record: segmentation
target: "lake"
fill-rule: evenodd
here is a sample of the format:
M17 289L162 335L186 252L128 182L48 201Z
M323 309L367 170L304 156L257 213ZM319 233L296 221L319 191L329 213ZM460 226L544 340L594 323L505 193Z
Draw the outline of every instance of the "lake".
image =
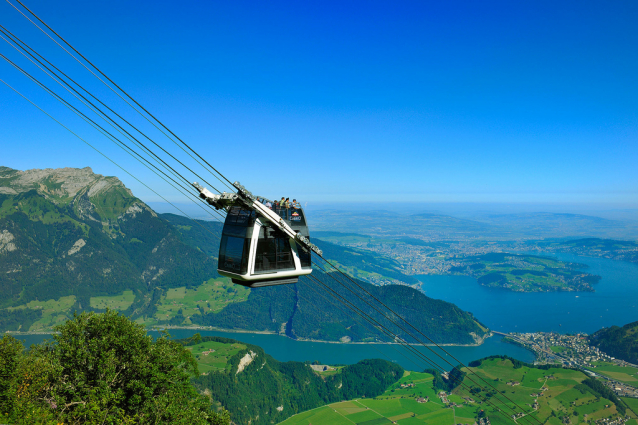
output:
M613 325L622 325L638 320L638 264L599 258L583 257L570 254L559 253L550 255L563 261L583 263L590 267L583 271L603 277L598 284L594 285L595 292L562 292L524 293L495 288L489 288L479 285L475 278L464 276L452 276L430 275L418 276L423 290L427 296L451 302L463 309L472 312L479 321L493 330L504 332L523 332L552 331L564 333L592 333L601 328Z
M479 321L494 330L504 332L554 331L568 333L584 332L591 333L605 326L621 325L638 320L638 264L598 258L581 257L569 254L555 254L559 260L588 264L587 272L600 275L602 279L595 286L595 292L522 293L483 287L473 278L465 276L419 276L425 295L454 303L464 310L471 311ZM276 359L282 361L318 361L329 364L351 364L366 358L382 358L396 362L410 370L418 370L426 367L422 361L411 358L401 346L372 344L335 344L292 340L286 337L275 335L212 331L200 331L202 335L223 336L259 346ZM495 336L486 340L480 347L449 346L444 348L465 364L473 360L496 354L507 355L529 363L534 360L533 354L524 348L502 342L502 337ZM45 335L18 336L28 345L39 342L51 336ZM180 329L170 331L173 338L187 338L197 331ZM434 359L446 369L451 367L430 352L426 352L427 356ZM456 362L447 357L451 364ZM158 332L150 332L156 337Z
M340 344L304 341L297 341L280 335L213 331L199 331L201 336L220 336L234 339L262 347L265 351L279 361L312 361L317 360L324 364L352 364L364 359L379 358L395 362L409 370L422 370L431 366L411 356L406 349L398 345L380 344ZM481 346L444 346L445 350L458 360L466 364L471 361L492 355L507 355L528 362L534 362L534 355L529 351L521 347L503 342L499 335L488 339ZM435 347L430 347L447 360L449 364L435 354L423 347L417 347L421 352L445 369L449 370L458 363L454 359ZM25 346L41 342L51 335L21 335L16 337L25 341ZM187 338L198 332L194 330L182 329L170 329L170 335L176 339ZM156 337L160 334L151 330L150 334Z

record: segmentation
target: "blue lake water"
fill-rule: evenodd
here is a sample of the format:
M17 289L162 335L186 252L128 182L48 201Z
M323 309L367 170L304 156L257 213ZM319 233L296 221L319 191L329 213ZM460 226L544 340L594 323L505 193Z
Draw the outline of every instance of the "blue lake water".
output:
M565 292L523 293L481 286L474 278L465 276L440 276L432 275L418 276L423 290L427 296L451 302L463 309L472 312L478 320L493 330L504 332L520 332L553 331L565 333L573 333L582 332L591 333L603 327L614 325L622 325L638 320L638 264L599 258L584 257L560 253L551 256L564 261L583 263L590 267L583 271L603 277L598 284L594 285L595 292Z
M555 331L564 333L593 332L604 326L621 325L638 320L638 265L605 259L582 257L566 254L556 254L560 260L583 263L589 266L587 272L600 275L602 279L595 287L596 292L521 293L484 287L478 284L474 278L463 276L419 276L426 295L454 303L464 310L471 311L477 319L493 330L507 332ZM382 358L397 362L407 369L418 370L428 367L422 360L414 359L405 349L395 345L334 344L293 340L282 336L275 335L212 331L199 331L203 335L221 336L260 346L269 354L281 361L318 361L329 364L351 364L366 358ZM497 336L488 339L479 347L445 346L446 351L465 364L473 360L496 354L507 355L530 363L534 358L532 353L520 347L502 342L501 338ZM437 350L444 360L423 348L418 348L447 370L457 361ZM187 338L198 331L181 329L169 331L173 338ZM18 336L28 345L42 341L50 335ZM158 332L150 332L156 337Z
M379 358L395 362L409 370L421 370L433 366L410 354L408 350L398 345L380 344L339 344L304 341L297 341L283 336L268 334L257 334L214 331L199 331L202 336L220 336L237 340L262 347L265 351L279 361L312 361L317 360L325 364L352 364L364 359ZM465 364L471 361L493 355L506 355L531 363L534 359L534 355L529 351L521 347L503 342L501 337L496 336L488 339L480 346L444 346L450 356L435 347L431 347L433 352L423 347L415 347L442 368L449 370L460 361ZM174 339L188 338L198 331L185 329L171 329L170 334ZM51 337L50 335L26 335L17 337L25 341L25 345L30 345ZM157 338L159 332L150 331L150 334Z

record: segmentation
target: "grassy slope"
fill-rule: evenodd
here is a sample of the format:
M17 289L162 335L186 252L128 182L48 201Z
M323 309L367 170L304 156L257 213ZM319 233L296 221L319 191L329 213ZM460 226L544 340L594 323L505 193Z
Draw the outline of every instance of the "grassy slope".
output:
M285 425L325 425L341 423L360 423L365 420L376 420L378 424L395 422L401 425L428 424L452 425L460 423L473 425L480 410L484 409L493 424L513 424L512 420L501 415L481 399L480 395L470 393L462 387L456 388L447 399L459 406L446 407L432 387L432 376L424 373L406 372L405 376L382 395L373 399L362 398L329 405L295 415L280 424ZM585 418L594 420L612 416L617 413L614 404L608 400L596 396L578 384L587 377L579 371L558 368L547 370L524 367L515 369L509 360L490 359L474 369L478 375L495 387L496 391L490 396L490 401L504 410L515 405L502 397L506 397L529 412L535 399L531 394L543 393L538 399L539 409L532 414L542 423L561 425L560 416L569 416L572 424L584 423ZM416 397L429 397L428 403L416 403ZM638 400L626 399L631 401L627 404L638 410ZM400 388L401 383L414 383L416 387ZM469 387L474 385L467 376L464 383ZM484 385L489 385L474 376L474 380ZM507 384L514 381L520 384L513 386Z
M591 364L596 366L594 370L596 373L607 376L613 379L638 388L638 368L626 366L619 366L606 362L595 362Z
M212 371L223 371L229 369L228 360L233 356L242 350L246 349L246 345L237 342L231 343L226 343L214 341L207 341L186 348L195 356L198 366L200 374L207 374Z

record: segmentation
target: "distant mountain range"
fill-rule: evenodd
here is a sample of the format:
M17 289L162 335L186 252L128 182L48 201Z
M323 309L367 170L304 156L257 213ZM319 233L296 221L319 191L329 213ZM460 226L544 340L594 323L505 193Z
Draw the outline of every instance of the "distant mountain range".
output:
M199 324L231 329L284 333L293 338L332 340L386 340L379 330L364 328L348 314L320 296L322 289L304 283L249 291L229 284L227 278L221 279L216 272L221 223L194 221L172 214L159 215L137 198L116 178L94 174L90 168L18 171L2 166L0 175L0 330L28 330L35 322L42 331L67 318L73 311L88 310L100 311L109 306L143 323L180 326L188 324ZM489 332L469 314L446 302L434 300L407 286L393 285L378 287L359 281L361 286L377 296L439 343L473 343ZM324 273L317 270L313 274L368 313L381 317ZM339 263L359 267L356 254L339 247L324 244ZM406 278L395 270L392 259L370 268Z
M407 236L438 240L492 239L501 240L524 238L596 237L629 239L638 237L638 219L634 222L607 219L588 215L551 213L546 212L507 214L489 214L477 215L474 219L460 218L447 215L429 213L413 214L402 214L383 210L369 211L352 211L324 210L307 213L313 225L313 229L321 231L335 231L347 233L361 233L367 235L394 237Z

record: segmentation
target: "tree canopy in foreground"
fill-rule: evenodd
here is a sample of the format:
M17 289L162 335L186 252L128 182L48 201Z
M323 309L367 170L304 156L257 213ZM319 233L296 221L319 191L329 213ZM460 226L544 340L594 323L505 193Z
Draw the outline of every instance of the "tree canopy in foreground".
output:
M14 424L149 424L154 423L227 425L229 421L228 411L211 409L211 400L197 393L190 383L190 377L198 375L197 365L193 357L182 345L163 336L154 341L143 327L114 312L108 311L104 314L82 313L57 328L52 340L34 346L26 353L19 341L6 334L0 341L0 413L2 421Z

